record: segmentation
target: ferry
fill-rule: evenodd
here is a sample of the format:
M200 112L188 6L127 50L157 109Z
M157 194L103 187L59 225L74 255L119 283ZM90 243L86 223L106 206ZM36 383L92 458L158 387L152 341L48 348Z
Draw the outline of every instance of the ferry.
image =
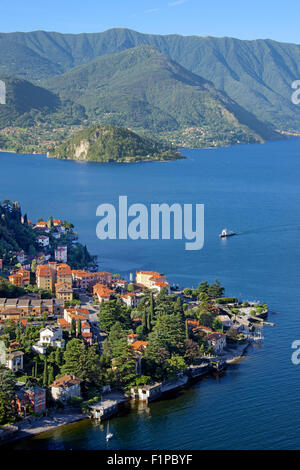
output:
M231 236L236 235L236 233L232 231L225 229L223 229L221 233L220 235L219 233L219 237L222 238L230 237Z

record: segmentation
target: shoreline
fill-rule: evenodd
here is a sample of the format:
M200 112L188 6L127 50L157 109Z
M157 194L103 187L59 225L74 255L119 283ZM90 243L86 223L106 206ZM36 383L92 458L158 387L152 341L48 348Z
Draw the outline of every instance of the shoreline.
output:
M86 419L89 419L89 417L81 412L73 413L70 412L65 414L58 414L51 416L40 417L19 425L19 430L10 438L8 438L2 442L0 440L0 448L2 446L9 445L16 441L24 439L33 437L40 434L53 430L59 427L63 426ZM32 425L37 424L36 427Z
M68 413L55 414L52 416L47 416L33 419L33 421L29 421L25 423L21 423L18 430L15 435L2 442L0 440L0 448L2 446L9 445L19 440L30 438L35 436L75 422L92 419L89 416L80 412L70 412ZM246 344L241 345L236 349L235 354L228 353L231 357L223 358L227 365L230 365L240 361L251 344L249 340ZM171 392L181 388L187 389L193 387L194 383L200 381L205 376L209 375L211 373L209 373L193 378L187 377L186 383L168 391ZM154 401L161 401L160 397ZM37 424L36 427L32 425Z

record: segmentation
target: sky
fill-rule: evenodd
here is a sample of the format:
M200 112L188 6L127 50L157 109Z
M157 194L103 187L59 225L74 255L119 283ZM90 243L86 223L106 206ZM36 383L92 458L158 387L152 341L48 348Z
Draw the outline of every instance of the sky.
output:
M260 0L113 0L0 0L0 32L44 30L67 33L98 32L117 27L129 28L140 32L158 34L174 34L224 37L228 36L244 39L270 38L278 41L300 43L299 30L300 2L295 0L278 1Z

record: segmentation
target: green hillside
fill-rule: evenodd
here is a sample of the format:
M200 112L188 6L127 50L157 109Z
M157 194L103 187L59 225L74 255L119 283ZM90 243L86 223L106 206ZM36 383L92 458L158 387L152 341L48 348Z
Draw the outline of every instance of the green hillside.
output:
M300 46L268 40L244 41L231 38L219 38L192 36L143 34L127 29L113 29L101 33L85 34L61 34L53 32L38 31L26 33L14 33L0 34L0 73L15 75L34 81L59 74L104 55L115 53L144 44L153 46L189 70L214 83L217 88L224 91L241 106L261 120L270 122L282 130L300 130L300 108L291 102L291 83L300 78Z
M183 158L180 153L168 146L153 141L147 138L142 137L127 129L109 125L103 126L91 126L77 133L55 149L50 155L56 158L78 160L104 162L115 161L120 162L127 161L152 160L169 160Z
M0 109L0 129L10 126L25 128L39 124L47 123L51 125L71 124L80 124L85 117L84 109L67 100L62 101L57 95L46 89L40 86L35 85L26 80L0 74L0 80L4 81L6 88L6 104L1 104Z
M68 99L84 107L90 121L95 121L128 127L154 135L169 138L179 145L205 146L210 145L224 145L239 142L259 142L276 137L275 133L252 115L240 107L223 93L216 90L212 84L185 69L150 46L140 46L116 54L103 56L83 66L79 66L64 74L48 80L44 85L57 94L64 100Z

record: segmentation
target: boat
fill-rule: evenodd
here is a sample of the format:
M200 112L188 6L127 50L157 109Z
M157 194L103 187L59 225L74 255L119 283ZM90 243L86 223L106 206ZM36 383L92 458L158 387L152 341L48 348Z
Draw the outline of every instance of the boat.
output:
M106 440L107 442L111 439L113 438L113 434L109 431L109 421L108 424L107 429Z
M220 235L219 233L219 237L222 238L230 237L231 236L236 235L236 233L227 229L223 229L221 233Z

